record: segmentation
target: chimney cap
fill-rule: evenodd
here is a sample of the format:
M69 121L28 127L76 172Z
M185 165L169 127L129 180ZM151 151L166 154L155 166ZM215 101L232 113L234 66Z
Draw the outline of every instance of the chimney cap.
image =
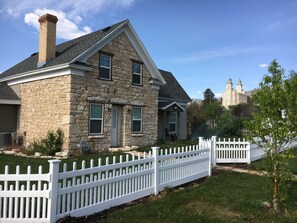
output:
M56 24L58 20L58 18L54 15L48 14L48 13L40 17L38 21L40 22L38 23L42 23L46 21L51 22Z

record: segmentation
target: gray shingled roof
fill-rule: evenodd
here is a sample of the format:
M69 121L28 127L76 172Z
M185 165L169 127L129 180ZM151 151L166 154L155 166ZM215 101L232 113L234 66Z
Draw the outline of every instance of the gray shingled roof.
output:
M20 100L19 98L11 88L11 87L8 86L6 82L2 82L4 83L0 83L0 100Z
M173 101L182 102L186 102L186 103L191 101L191 99L182 87L175 78L172 73L167 71L161 70L159 70L161 73L167 84L164 85L160 87L159 93L159 97L160 97L172 100Z
M123 21L118 23L100 30L91 33L69 41L63 43L56 46L56 58L48 62L41 68L54 66L66 63L70 63L74 59L87 50L114 30L127 21L128 20ZM34 53L29 57L21 62L12 67L1 74L0 75L0 79L11 76L16 74L35 70L40 69L37 67L38 57L38 53Z

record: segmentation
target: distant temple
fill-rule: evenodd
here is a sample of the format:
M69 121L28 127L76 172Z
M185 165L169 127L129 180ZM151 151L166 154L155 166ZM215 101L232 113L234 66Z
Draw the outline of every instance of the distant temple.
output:
M243 85L240 79L238 82L236 88L236 90L233 89L233 84L231 79L229 79L227 83L226 89L223 94L222 100L222 104L227 110L230 105L236 105L242 103L247 103L248 95L244 90L243 92Z

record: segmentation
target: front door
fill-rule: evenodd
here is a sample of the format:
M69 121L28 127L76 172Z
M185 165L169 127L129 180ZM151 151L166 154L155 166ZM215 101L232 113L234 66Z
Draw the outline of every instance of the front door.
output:
M119 126L120 120L120 110L118 106L114 106L113 104L112 109L112 119L111 136L111 146L113 147L115 147L119 146L119 140L120 130Z

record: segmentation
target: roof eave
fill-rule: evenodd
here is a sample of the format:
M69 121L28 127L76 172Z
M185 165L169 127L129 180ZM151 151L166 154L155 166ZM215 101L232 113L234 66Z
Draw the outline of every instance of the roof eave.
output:
M91 71L94 69L93 68L86 66L74 64L70 64L66 63L64 64L58 65L39 69L27 72L21 73L15 75L0 79L0 82L7 82L9 86L10 85L11 85L28 82L42 79L60 76L73 74L74 75L82 76L84 75L84 71Z
M13 105L21 105L21 101L19 100L14 100L0 99L0 104Z

